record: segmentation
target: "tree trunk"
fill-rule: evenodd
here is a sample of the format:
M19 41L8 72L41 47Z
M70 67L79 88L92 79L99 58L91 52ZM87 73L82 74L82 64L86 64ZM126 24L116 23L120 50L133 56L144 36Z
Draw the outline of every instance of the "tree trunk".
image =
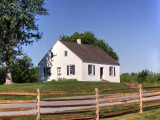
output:
M6 80L5 84L13 84L12 79L11 69L8 67L6 69L6 77L5 82Z

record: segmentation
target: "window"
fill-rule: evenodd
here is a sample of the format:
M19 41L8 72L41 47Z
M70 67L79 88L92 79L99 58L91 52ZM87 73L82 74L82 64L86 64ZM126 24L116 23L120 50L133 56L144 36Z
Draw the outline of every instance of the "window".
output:
M109 75L111 76L115 76L115 67L111 66L109 68Z
M88 65L88 75L95 75L95 65Z
M51 68L49 67L47 67L47 75L50 76L51 74Z
M75 65L67 65L67 75L75 75Z
M70 65L70 74L74 75L73 74L73 65Z
M44 76L50 76L51 74L51 67L44 67Z
M64 52L65 56L69 55L68 54L67 51Z

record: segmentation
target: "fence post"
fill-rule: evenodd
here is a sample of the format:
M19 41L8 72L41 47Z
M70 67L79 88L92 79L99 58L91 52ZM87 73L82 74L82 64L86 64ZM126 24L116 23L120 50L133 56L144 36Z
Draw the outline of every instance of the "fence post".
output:
M37 116L36 120L40 120L40 89L37 89L37 105L36 106Z
M140 111L138 112L142 113L143 111L142 98L142 87L140 83L139 88L139 103L140 101L139 106Z
M96 102L96 120L99 120L99 97L98 88L95 88L95 92Z

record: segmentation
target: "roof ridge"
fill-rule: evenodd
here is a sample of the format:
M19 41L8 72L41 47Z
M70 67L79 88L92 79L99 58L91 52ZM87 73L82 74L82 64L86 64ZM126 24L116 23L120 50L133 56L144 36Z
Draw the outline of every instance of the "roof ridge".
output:
M62 40L60 40L62 44L63 44L68 48L74 53L81 59L82 59L82 61L94 63L109 64L120 65L118 61L115 60L110 56L103 50L101 49L97 46L86 44L79 44L75 42L68 41Z
M72 43L72 41L60 40L58 41L62 41L71 43L80 45L84 45L89 46L96 47L100 48L96 45L84 44L85 43L78 44L78 43L73 41Z

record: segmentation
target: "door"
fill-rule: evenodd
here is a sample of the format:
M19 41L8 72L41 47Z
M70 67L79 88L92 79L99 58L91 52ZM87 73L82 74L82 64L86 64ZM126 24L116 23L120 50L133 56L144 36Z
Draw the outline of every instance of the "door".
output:
M103 77L103 67L100 67L100 78L102 81Z
M57 70L57 78L60 79L61 77L61 67L58 67Z

